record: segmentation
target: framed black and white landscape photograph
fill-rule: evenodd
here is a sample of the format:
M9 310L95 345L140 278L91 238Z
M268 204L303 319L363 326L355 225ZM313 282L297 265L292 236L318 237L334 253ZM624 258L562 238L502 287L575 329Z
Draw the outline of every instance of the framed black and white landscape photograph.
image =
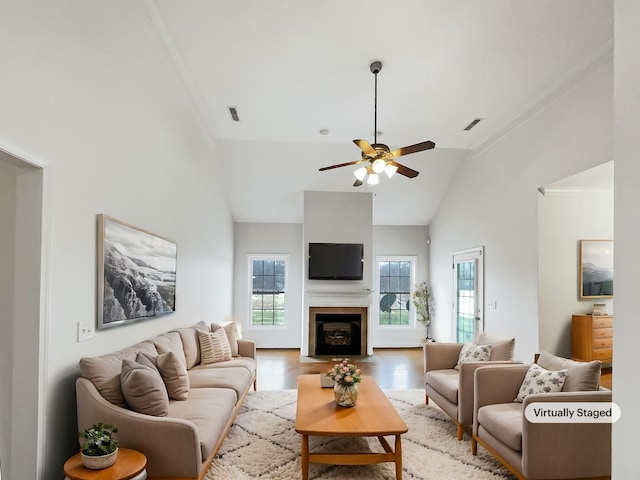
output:
M580 298L613 298L613 275L614 243L610 240L580 240L580 250L579 293Z
M176 270L177 262L177 247L176 243L149 232L115 219L106 215L98 215L98 330L136 321L160 316L175 311Z

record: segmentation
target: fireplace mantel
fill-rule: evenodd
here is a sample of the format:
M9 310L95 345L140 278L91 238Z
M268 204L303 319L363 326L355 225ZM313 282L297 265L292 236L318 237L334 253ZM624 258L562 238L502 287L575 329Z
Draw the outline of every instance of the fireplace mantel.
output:
M305 292L305 313L303 327L303 343L302 354L305 355L313 354L314 348L310 348L310 342L315 340L315 320L310 318L309 311L324 307L333 308L360 308L363 313L362 345L368 355L374 354L370 345L370 329L368 326L368 317L367 313L370 309L372 300L371 296L374 291L370 289L341 289L339 290L334 287L333 289L307 289Z
M374 291L370 289L361 289L357 290L306 290L305 293L310 296L367 296L371 295Z

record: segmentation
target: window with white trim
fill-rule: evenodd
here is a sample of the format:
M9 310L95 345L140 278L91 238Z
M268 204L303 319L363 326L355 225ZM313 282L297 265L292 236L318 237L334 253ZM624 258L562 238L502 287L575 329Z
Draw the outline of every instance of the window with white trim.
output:
M249 323L251 327L258 327L285 326L285 296L287 273L288 256L268 255L248 255L250 286L250 316Z
M378 321L380 326L388 326L411 327L415 325L415 314L412 301L415 282L415 269L416 257L399 256L377 257L378 268L377 272L378 282L378 305L379 317Z

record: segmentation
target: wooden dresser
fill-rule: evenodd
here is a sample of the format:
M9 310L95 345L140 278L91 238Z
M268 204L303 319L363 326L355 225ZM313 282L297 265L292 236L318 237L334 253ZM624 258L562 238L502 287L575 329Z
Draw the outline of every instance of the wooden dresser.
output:
M603 363L612 363L613 331L613 316L609 315L597 316L589 315L576 314L572 315L571 346L572 351L571 355L573 359L585 361L599 360Z

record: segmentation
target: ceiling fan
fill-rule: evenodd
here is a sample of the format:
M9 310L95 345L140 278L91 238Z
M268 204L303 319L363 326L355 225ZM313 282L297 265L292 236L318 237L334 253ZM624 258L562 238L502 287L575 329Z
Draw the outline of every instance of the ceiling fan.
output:
M409 178L415 178L419 172L396 162L397 157L435 148L434 142L428 141L404 147L391 151L388 146L377 142L378 131L377 126L377 76L383 67L381 61L375 61L369 67L375 78L374 119L374 145L369 144L366 140L358 139L352 141L362 150L362 159L350 162L320 168L319 171L323 171L353 165L366 164L354 171L356 178L353 187L360 187L366 179L368 184L374 185L379 183L378 174L385 172L390 179L396 172Z

